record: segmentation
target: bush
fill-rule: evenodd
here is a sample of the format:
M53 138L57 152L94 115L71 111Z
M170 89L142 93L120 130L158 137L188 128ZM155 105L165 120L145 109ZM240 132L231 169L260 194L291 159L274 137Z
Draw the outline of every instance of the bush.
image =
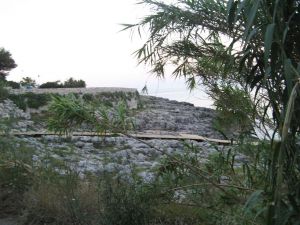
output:
M152 197L156 194L153 189L148 189L146 185L136 183L138 182L129 183L113 177L116 174L89 175L84 178L80 178L78 173L70 170L67 171L65 175L61 175L51 167L46 168L41 168L34 180L33 186L27 193L25 197L25 203L30 216L26 219L28 224L42 224L46 223L66 225L71 224L87 224L94 225L98 224L105 225L143 225L148 224L156 218L154 213L156 197Z
M63 88L63 85L59 82L61 81L55 81L53 82L47 82L40 85L39 88L43 88L41 89L46 88Z
M47 105L47 104L51 99L51 95L49 94L35 94L31 92L26 92L28 93L20 94L11 94L7 97L11 100L21 109L25 111L27 107L35 109L37 109L43 106Z
M9 94L8 96L8 100L9 99L14 102L15 105L19 108L25 111L27 107L26 104L26 98L25 100L24 95Z
M85 81L81 80L76 80L71 77L72 78L70 78L64 82L63 87L66 88L85 88L86 86L86 85Z
M235 136L240 135L250 134L253 130L254 117L254 107L250 97L245 91L236 87L226 86L216 87L210 90L210 95L214 102L214 106L216 107L217 117L214 122L215 128L225 135L228 139L229 138L227 135L231 136L231 135Z
M47 105L47 104L51 99L51 95L49 94L36 94L29 92L24 94L24 98L28 99L27 100L27 104L29 108L38 109L40 107Z
M33 79L29 77L23 77L21 81L20 82L21 85L27 87L36 87L36 81Z
M61 81L48 82L44 83L39 86L39 88L82 88L86 87L86 85L85 81L81 80L76 80L72 78L70 78L63 83L59 82Z
M6 88L6 86L5 82L0 80L0 101L6 99L8 97L9 93L9 92Z
M31 158L33 150L17 140L10 136L6 135L4 136L0 136L0 202L0 219L3 215L5 217L13 215L19 215L24 207L23 204L23 195L28 189L32 183L32 160ZM0 124L4 123L0 120ZM0 131L3 131L1 127Z
M119 179L112 179L107 176L103 181L99 183L99 188L100 194L102 201L103 206L103 210L101 214L100 219L101 224L106 225L137 225L150 224L150 221L154 221L156 216L155 215L154 210L157 205L157 194L155 190L149 185L143 184L141 181L140 183L138 178L133 176L133 183Z
M11 87L13 89L20 89L20 84L17 82L12 81L8 81L6 82L7 86Z

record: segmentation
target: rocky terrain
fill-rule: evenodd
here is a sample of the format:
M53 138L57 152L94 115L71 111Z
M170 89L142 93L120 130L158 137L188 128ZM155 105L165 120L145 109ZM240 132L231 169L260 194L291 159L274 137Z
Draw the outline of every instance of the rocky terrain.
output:
M57 169L63 173L69 168L74 169L83 175L87 172L99 173L107 171L109 172L116 171L122 176L128 174L134 169L141 172L138 174L146 180L151 179L152 174L151 170L159 165L160 159L164 157L163 151L172 154L183 154L192 150L187 145L193 146L193 154L203 161L207 160L209 155L227 147L206 142L167 140L154 139L141 142L135 139L121 136L117 137L105 137L75 136L69 139L53 135L45 135L40 137L16 137L20 143L25 143L35 149L32 158L38 164L42 164L46 165L50 163L55 165ZM212 109L196 107L189 103L173 101L166 99L148 96L142 96L143 108L135 112L134 120L136 124L136 129L141 132L149 132L154 131L162 133L174 133L178 132L185 133L196 134L212 138L220 138L219 134L212 128L212 122L215 114ZM5 100L0 106L0 116L1 120L11 120L12 124L12 131L28 131L46 128L30 120L31 115L20 110L10 100ZM161 149L159 152L151 146Z
M213 120L215 116L215 111L212 109L201 107L195 107L193 104L185 102L179 102L157 97L147 96L142 96L141 99L143 106L144 104L145 109L137 113L134 119L136 124L136 129L140 131L149 130L154 130L159 131L162 133L170 133L176 132L201 135L205 137L216 138L221 138L220 134L213 129Z
M25 152L27 157L31 157L29 168L51 168L63 175L69 173L69 171L77 172L80 177L84 177L91 173L99 175L106 173L112 174L128 182L132 182L133 178L132 174L136 174L140 179L147 183L152 181L159 170L164 169L161 166L164 160L170 155L177 157L183 156L187 160L191 159L196 160L200 163L208 161L213 154L225 153L233 146L223 146L211 142L183 141L179 140L153 139L141 140L125 136L80 136L64 137L56 135L40 135L36 136L24 135L19 135L13 136L9 133L17 132L38 131L42 132L46 130L46 125L45 120L42 120L45 115L35 114L30 111L25 112L17 107L11 100L4 100L0 105L0 132L7 132L8 137L13 140L11 150L15 148ZM139 133L172 134L176 134L181 133L199 135L210 138L221 138L219 134L213 128L213 122L215 115L214 110L200 107L194 107L191 103L172 101L166 99L149 96L141 96L140 100L143 107L131 110L131 115L132 119L135 124L135 128ZM26 211L21 217L17 214L9 212L9 217L4 213L2 217L0 215L0 225L14 225L23 224L23 219L26 218ZM249 159L243 155L239 154L235 156L235 166L239 166ZM227 176L219 178L226 181ZM79 129L87 131L87 127ZM4 201L9 203L9 199ZM23 148L17 148L19 146Z

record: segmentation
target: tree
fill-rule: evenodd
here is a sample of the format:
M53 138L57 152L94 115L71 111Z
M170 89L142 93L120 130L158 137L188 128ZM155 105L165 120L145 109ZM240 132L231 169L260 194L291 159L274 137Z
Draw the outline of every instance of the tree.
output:
M53 82L47 82L40 85L39 88L43 88L41 89L48 88L63 88L63 84L60 83L60 81L55 81Z
M6 85L12 88L13 89L20 89L20 84L18 82L12 81L8 81L7 80Z
M63 86L66 88L82 88L86 87L86 85L85 81L81 80L79 80L73 79L72 77L70 78L64 82Z
M127 24L125 29L137 29L140 35L142 27L148 30L147 40L143 46L135 52L140 63L145 63L152 66L152 72L159 76L164 76L166 66L173 64L175 68L172 74L176 77L184 77L189 88L195 88L198 83L204 83L211 91L222 92L224 86L234 86L239 88L251 97L255 107L254 124L258 118L264 126L268 122L274 126L274 136L277 132L281 138L279 142L272 140L269 153L270 162L265 193L271 193L267 202L268 211L267 224L292 224L299 220L300 196L299 163L296 152L300 149L296 143L300 130L300 31L300 0L294 0L179 0L169 4L161 1L151 0L142 0L142 3L152 8L152 14L144 17L136 24Z
M23 77L21 81L20 82L21 85L24 86L28 86L35 87L36 85L36 81L33 79L29 77Z
M17 67L17 66L14 60L12 59L11 54L10 52L5 50L4 48L0 48L0 78L1 80L5 80L7 75L9 71Z

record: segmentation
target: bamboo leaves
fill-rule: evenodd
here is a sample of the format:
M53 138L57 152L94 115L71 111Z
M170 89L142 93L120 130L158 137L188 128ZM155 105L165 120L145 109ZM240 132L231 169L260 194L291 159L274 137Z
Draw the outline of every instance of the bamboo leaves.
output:
M259 0L254 0L251 8L250 11L249 11L247 16L245 29L244 34L244 39L246 39L249 33L249 31L253 25L254 24L254 20L255 20L258 9L261 1Z
M267 122L276 128L273 137L274 139L277 128L284 143L281 150L270 147L270 164L268 170L270 177L266 190L272 190L270 200L273 205L269 207L269 224L281 224L278 212L282 210L286 212L284 221L291 225L293 209L300 208L299 201L299 196L294 196L289 202L287 196L298 191L290 183L299 182L300 169L295 167L297 159L296 154L298 147L295 140L300 131L300 120L299 116L300 110L299 84L300 70L300 15L299 0L230 0L226 1L196 0L192 1L186 0L175 1L171 4L159 3L155 1L145 0L143 2L147 3L157 9L153 17L148 17L148 21L143 21L138 26L144 26L150 24L151 43L153 48L146 51L146 57L141 59L146 61L151 56L151 63L157 72L164 72L163 68L171 62L175 65L174 70L176 76L180 76L186 78L188 87L194 87L197 83L198 79L206 84L210 90L218 90L224 83L240 87L248 92L253 91L255 96L250 94L255 109L253 115L265 126ZM216 46L217 42L228 46L223 48ZM298 207L290 207L294 202L298 203ZM224 39L229 41L224 44ZM273 197L280 193L279 197Z
M268 59L269 61L269 57L271 49L271 48L273 41L273 37L274 33L275 25L273 22L272 24L268 24L266 30L264 42L264 60L265 66L267 66L269 62Z
M77 128L84 124L89 125L95 129L94 131L98 133L103 133L110 132L112 133L125 132L132 127L132 123L127 117L127 110L126 106L124 102L119 102L115 109L106 107L102 105L96 107L90 104L88 104L81 99L77 98L73 95L69 95L67 96L57 96L53 97L52 101L49 108L51 115L48 121L48 129L62 135L62 134L69 135Z

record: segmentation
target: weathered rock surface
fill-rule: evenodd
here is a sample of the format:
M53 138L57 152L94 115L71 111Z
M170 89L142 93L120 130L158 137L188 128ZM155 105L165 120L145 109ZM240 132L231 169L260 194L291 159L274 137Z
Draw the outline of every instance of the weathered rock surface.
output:
M14 131L20 131L24 132L34 126L34 122L30 120L30 114L26 113L22 110L17 107L11 100L5 100L2 102L0 102L0 118L2 125L5 125L5 123L10 123L13 132Z
M164 153L175 155L181 155L186 153L192 149L187 147L187 143L193 146L193 154L198 157L201 161L205 162L209 155L223 149L223 146L218 146L205 142L201 142L191 141L185 142L174 140L164 140L156 139L148 140L143 143L137 140L126 137L110 137L100 138L81 136L72 137L70 140L57 136L48 135L39 138L29 137L23 137L18 139L36 150L33 156L33 160L40 164L57 163L57 168L66 166L75 170L83 174L87 172L100 173L105 172L118 172L123 175L134 168L146 172L151 172L152 169L160 165L159 161L166 156ZM140 174L145 176L145 173ZM159 151L155 148L161 149Z
M2 102L0 102L0 118L13 118L24 119L29 120L30 119L30 115L17 107L12 101L7 99Z
M142 96L141 100L146 108L135 115L135 121L137 130L141 131L148 130L158 130L164 132L178 132L191 134L195 134L207 137L214 138L218 138L222 137L213 129L213 120L215 116L215 111L212 109L200 107L196 107L192 104L184 102L179 102L157 97L147 96Z

